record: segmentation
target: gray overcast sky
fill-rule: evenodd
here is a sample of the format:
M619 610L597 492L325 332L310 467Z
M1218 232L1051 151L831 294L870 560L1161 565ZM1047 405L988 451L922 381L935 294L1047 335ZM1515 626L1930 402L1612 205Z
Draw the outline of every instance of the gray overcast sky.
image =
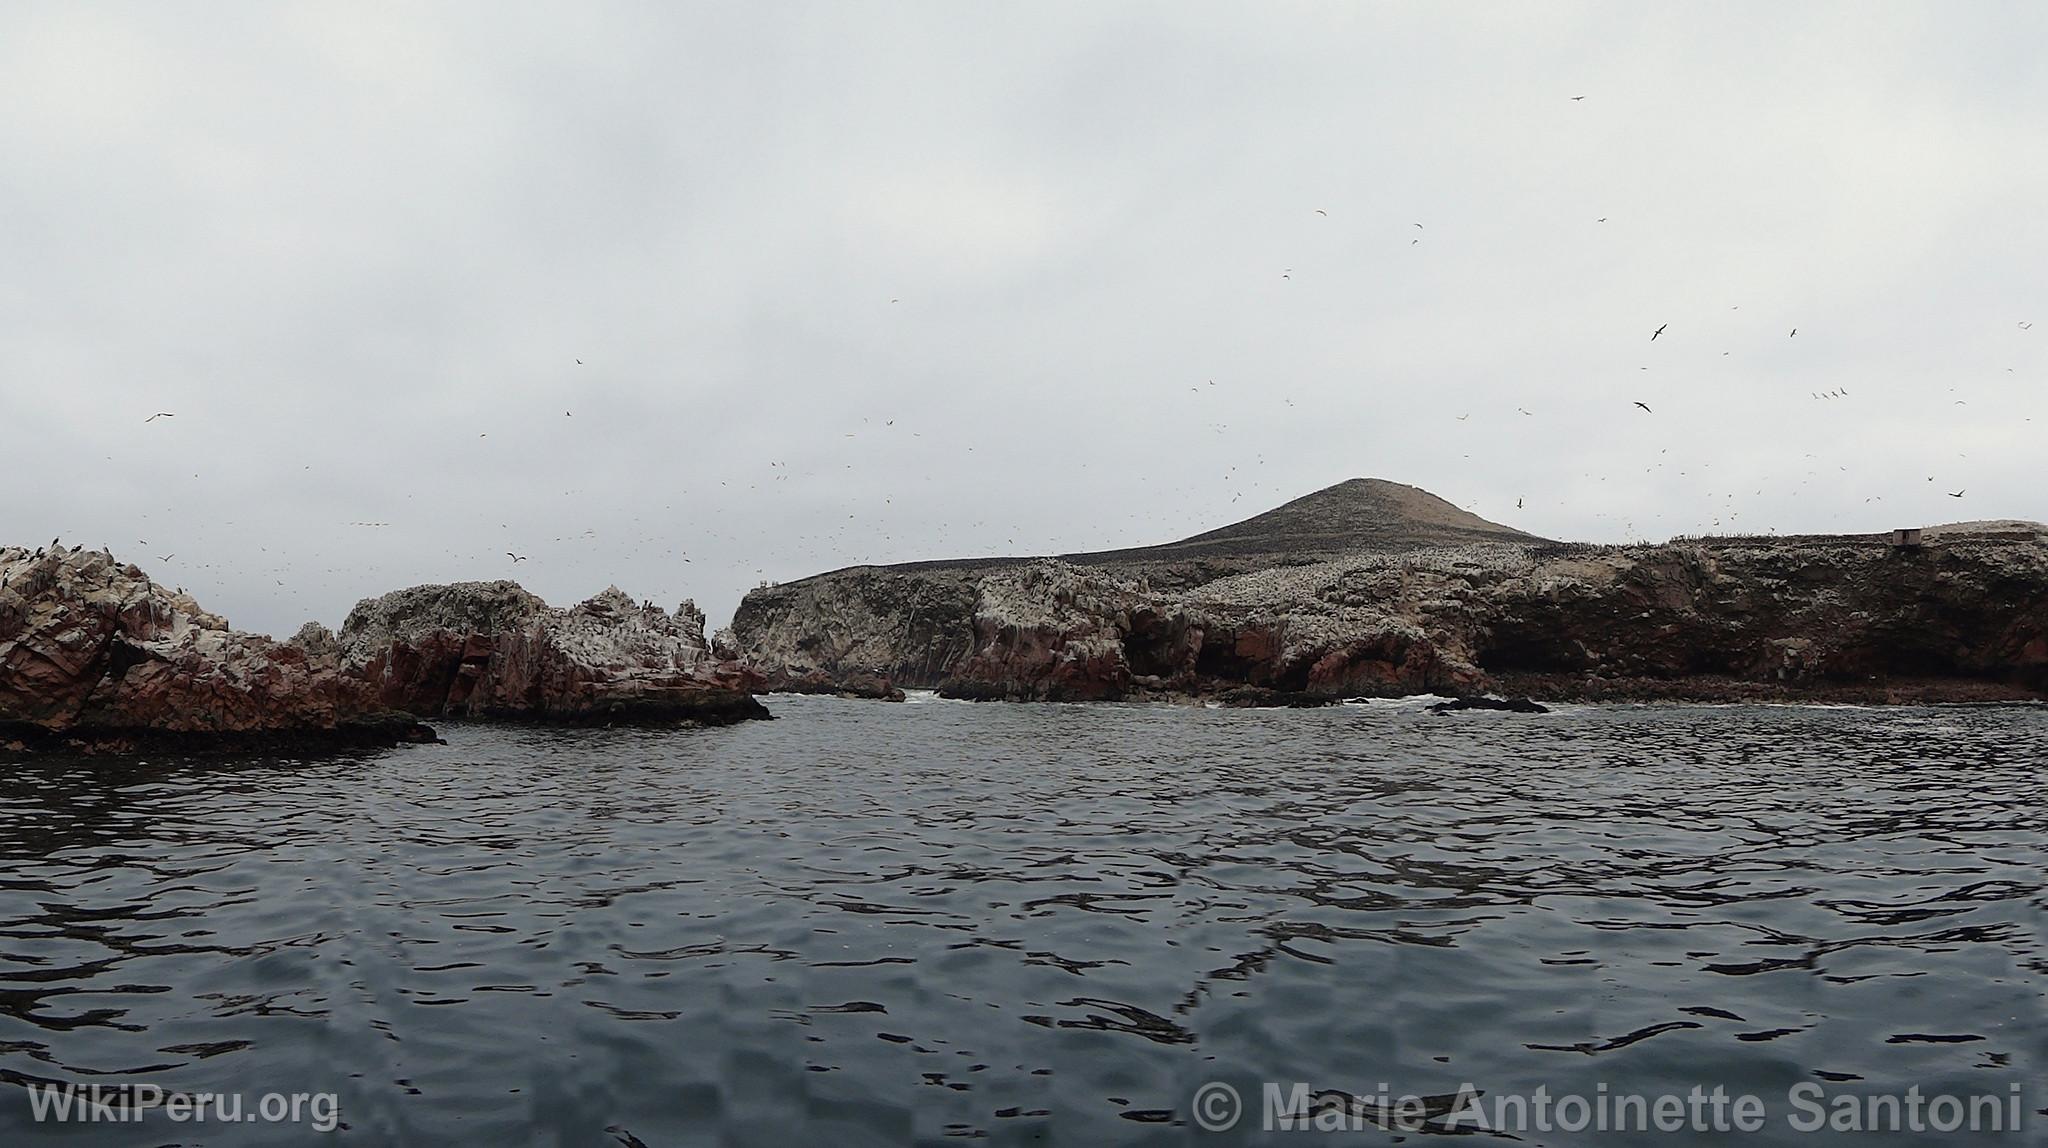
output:
M105 543L247 628L286 634L308 617L335 624L357 598L421 582L510 577L562 605L613 584L666 605L693 595L720 623L747 587L862 561L1078 550L1161 541L1231 521L1348 476L1419 484L1483 515L1552 536L1606 540L1717 530L1850 531L1965 518L2048 518L2048 6L2033 3L1165 4L104 4L13 1L0 8L0 423L10 480L0 486L0 541Z

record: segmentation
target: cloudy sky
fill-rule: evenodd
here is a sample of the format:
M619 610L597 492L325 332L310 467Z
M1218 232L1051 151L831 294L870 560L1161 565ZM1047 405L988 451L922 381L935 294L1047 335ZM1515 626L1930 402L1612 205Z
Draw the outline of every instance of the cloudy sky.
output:
M420 582L513 577L558 604L616 585L667 605L692 595L722 622L747 587L859 562L1090 549L1161 541L1220 525L1349 476L1409 481L1489 517L1554 537L1612 540L1708 531L1858 531L1957 519L2048 515L2048 7L2027 3L1826 4L870 3L105 4L11 0L0 17L0 542L102 542L247 628L286 634L309 617L335 624L357 598Z

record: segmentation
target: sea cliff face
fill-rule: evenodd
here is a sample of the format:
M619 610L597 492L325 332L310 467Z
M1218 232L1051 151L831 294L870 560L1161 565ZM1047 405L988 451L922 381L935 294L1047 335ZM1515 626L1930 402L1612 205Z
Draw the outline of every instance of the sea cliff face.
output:
M1921 548L1897 548L1877 536L1709 540L1625 547L1496 542L1375 552L1225 576L1191 587L1155 587L1139 566L1094 567L1053 560L996 568L856 569L751 592L736 615L731 644L769 677L874 675L960 697L1065 700L1194 696L1253 703L1498 689L1563 698L1816 698L1880 701L2048 696L2048 535L2025 529L1941 534Z
M974 569L899 570L884 568L858 568L782 586L765 587L749 592L738 607L731 627L715 639L722 651L762 673L770 688L807 692L865 680L930 687L975 649L974 622L984 574Z
M433 731L378 701L373 689L299 647L236 631L185 594L154 583L140 569L99 551L55 547L39 550L0 548L0 748L19 750L59 748L77 752L281 750L433 740Z
M714 656L703 633L704 615L688 600L673 615L612 588L571 608L555 608L509 581L418 586L362 601L351 611L338 636L310 626L293 641L310 650L333 649L343 672L368 684L382 703L415 715L536 720L580 724L691 721L712 725L770 716L752 694L766 690L767 682L749 667Z

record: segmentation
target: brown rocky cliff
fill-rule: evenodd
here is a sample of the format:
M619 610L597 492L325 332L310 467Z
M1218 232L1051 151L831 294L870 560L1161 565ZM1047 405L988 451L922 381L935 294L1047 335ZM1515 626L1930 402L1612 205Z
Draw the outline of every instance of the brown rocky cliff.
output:
M1481 659L1498 672L1568 673L1661 679L1714 674L1747 681L1813 684L1956 680L2002 683L2037 692L2048 690L2048 537L1955 535L1921 549L1895 548L1873 538L1712 541L1547 558L1527 577L1510 581L1491 594Z
M160 747L206 751L381 743L431 739L432 731L378 703L373 691L340 673L336 663L263 636L237 632L183 593L156 584L135 566L119 562L102 550L0 548L0 745L116 751Z

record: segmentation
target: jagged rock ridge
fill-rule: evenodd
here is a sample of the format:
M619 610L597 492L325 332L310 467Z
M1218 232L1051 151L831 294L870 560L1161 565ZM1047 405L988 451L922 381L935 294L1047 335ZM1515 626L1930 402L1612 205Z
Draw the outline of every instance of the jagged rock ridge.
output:
M344 671L369 683L386 704L418 715L531 719L580 723L687 720L713 724L769 716L754 697L767 683L747 667L713 656L703 633L704 614L687 600L672 615L651 603L638 602L614 587L572 607L556 609L510 581L418 586L358 603L337 635L301 630L307 648L334 647Z

